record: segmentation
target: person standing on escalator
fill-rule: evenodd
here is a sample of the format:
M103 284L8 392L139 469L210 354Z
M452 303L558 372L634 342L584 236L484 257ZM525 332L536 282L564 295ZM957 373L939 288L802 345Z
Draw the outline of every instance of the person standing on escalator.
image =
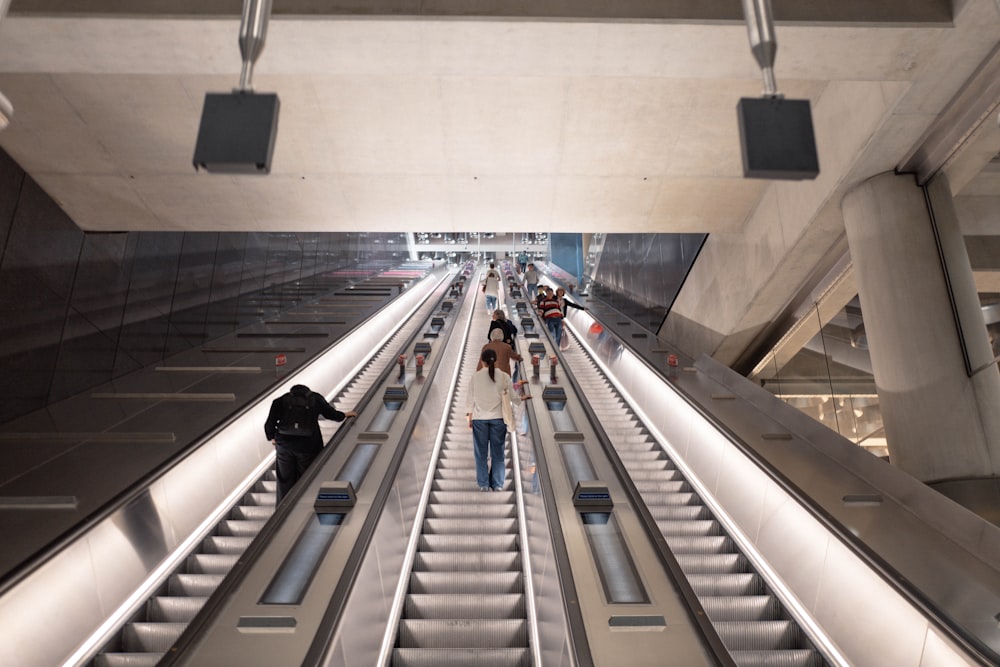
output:
M545 323L558 349L561 343L564 314L562 305L555 295L555 293L551 287L547 287L544 296L539 296L537 303L537 309L542 319Z
M318 421L320 416L338 422L358 414L354 411L341 412L332 407L321 394L312 391L305 385L298 384L291 387L289 392L273 401L264 427L266 436L275 447L276 459L277 492L276 505L280 502L301 477L323 449L324 444Z
M479 357L483 365L474 375L469 389L467 419L473 434L474 457L476 466L476 482L481 491L500 491L505 481L505 459L504 450L507 432L504 404L506 400L509 420L513 421L512 401L518 404L532 396L520 396L513 386L510 376L497 367L497 355L494 349L485 348Z
M495 268L495 264L491 262L485 276L483 286L487 310L491 313L497 308L501 279L499 271Z

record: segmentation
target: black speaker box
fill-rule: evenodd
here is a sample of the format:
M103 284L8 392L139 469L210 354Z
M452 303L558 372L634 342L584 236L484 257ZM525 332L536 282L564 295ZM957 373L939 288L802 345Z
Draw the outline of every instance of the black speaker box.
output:
M250 92L237 91L232 93L206 93L193 161L196 170L200 168L212 173L243 174L269 174L276 135L280 103L277 95L272 93L257 94Z
M809 101L778 98L741 98L737 106L743 163L744 176L748 178L795 180L815 179L819 172L819 167Z

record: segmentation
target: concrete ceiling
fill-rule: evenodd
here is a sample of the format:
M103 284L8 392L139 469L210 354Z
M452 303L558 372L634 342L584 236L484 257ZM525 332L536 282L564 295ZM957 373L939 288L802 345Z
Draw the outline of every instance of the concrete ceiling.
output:
M256 91L279 93L282 108L271 175L228 176L194 171L192 158L204 94L231 90L238 84L241 62L237 44L240 1L149 3L142 14L115 9L124 2L15 1L0 27L0 88L15 105L14 123L0 135L0 145L86 230L201 230L663 232L739 232L771 184L743 178L735 106L740 96L759 96L762 82L735 2L616 2L614 16L600 3L581 1L577 20L538 11L566 3L487 3L486 17L459 16L471 3L428 3L382 2L329 3L400 16L319 13L309 1L277 2L254 78ZM819 103L835 82L876 82L926 89L926 93L891 112L906 121L883 124L891 136L872 135L869 142L892 146L899 164L912 154L964 83L997 44L996 24L970 19L957 29L942 20L942 1L873 3L893 15L873 15L870 2L843 2L843 14L828 17L826 3L775 3L778 25L777 81L784 95ZM980 122L963 137L962 187L982 198L1000 195L1000 172L987 166L1000 149L996 124ZM820 144L821 169L835 164L839 181L857 172L852 156L824 157L838 146ZM999 11L995 1L968 0L975 12Z

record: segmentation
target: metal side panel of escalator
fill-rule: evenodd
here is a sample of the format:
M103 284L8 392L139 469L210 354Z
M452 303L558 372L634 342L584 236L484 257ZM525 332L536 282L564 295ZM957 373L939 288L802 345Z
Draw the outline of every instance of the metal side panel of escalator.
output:
M272 514L275 506L276 486L274 471L269 470L202 542L199 548L187 556L183 565L171 574L158 593L149 599L136 617L124 626L119 635L92 660L92 667L154 667L175 642Z

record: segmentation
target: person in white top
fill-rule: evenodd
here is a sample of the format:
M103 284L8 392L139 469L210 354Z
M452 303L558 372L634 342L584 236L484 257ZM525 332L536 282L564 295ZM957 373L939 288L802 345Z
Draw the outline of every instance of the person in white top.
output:
M533 263L529 263L523 275L524 283L526 291L525 296L528 300L528 301L533 303L537 297L537 291L539 275Z
M496 269L494 263L490 263L489 268L485 275L484 290L487 309L491 314L496 308L499 295L499 291L501 280L500 272Z
M507 430L503 414L503 401L512 401L516 404L532 396L520 396L514 387L509 375L496 367L497 355L493 349L484 349L480 357L484 365L473 377L468 395L467 412L468 423L473 432L477 484L481 491L493 490L498 491L502 489L505 479L505 465L504 452Z

